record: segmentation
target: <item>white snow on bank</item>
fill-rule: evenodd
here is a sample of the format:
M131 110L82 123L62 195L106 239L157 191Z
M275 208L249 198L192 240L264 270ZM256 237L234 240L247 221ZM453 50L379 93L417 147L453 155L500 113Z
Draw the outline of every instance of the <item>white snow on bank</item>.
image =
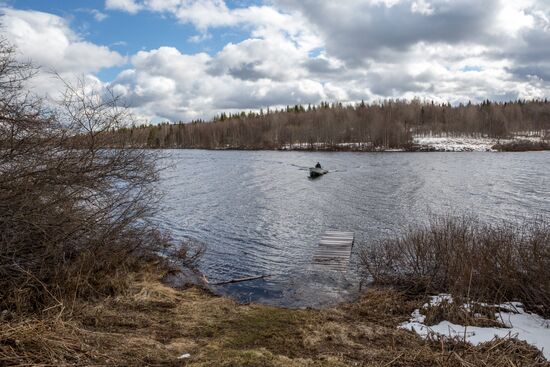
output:
M413 144L435 151L448 152L467 152L472 151L489 152L494 151L493 146L497 144L505 144L518 141L542 142L541 134L537 135L527 132L516 135L510 139L499 139L483 137L463 137L441 136L413 136ZM282 150L286 150L335 149L340 148L344 150L369 150L391 152L401 152L406 149L385 149L381 147L373 147L370 142L349 142L339 143L332 145L320 142L309 143L301 142L299 143L287 144L281 147Z
M490 341L496 337L502 338L509 337L513 337L527 342L542 351L546 359L550 359L550 320L541 317L537 315L526 312L521 303L514 302L500 305L498 306L505 311L496 314L497 319L501 321L508 328L486 327L479 327L459 325L447 321L443 321L436 325L428 326L424 324L425 316L421 314L421 309L417 309L412 313L410 321L402 324L398 327L413 331L425 338L429 335L441 337L458 337L476 345L481 343ZM452 302L452 298L449 295L443 294L431 298L429 304L425 304L422 308L437 305L443 301ZM469 304L462 307L468 308Z
M307 143L301 142L303 143L293 143L292 145L288 144L282 146L281 149L284 150L305 150L314 149L337 148L360 149L364 149L371 146L371 143L365 142L363 143L355 142L339 143L332 145L326 143L320 142Z
M513 139L503 139L483 138L461 137L436 137L430 136L414 137L412 141L416 144L432 148L437 151L448 151L452 152L471 151L481 151L485 152L490 151L495 151L492 147L498 143L505 144L515 141L526 140L537 142L541 141L540 136L530 136L526 135L524 136L518 136Z
M497 141L489 138L461 138L439 137L414 137L414 143L420 145L429 147L439 151L493 151L492 147L497 143Z

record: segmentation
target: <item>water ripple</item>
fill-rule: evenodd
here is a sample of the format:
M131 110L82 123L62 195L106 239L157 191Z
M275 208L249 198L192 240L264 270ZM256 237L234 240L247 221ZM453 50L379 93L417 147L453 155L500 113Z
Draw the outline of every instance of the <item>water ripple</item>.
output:
M357 291L357 256L360 246L400 231L410 224L424 223L431 214L455 213L477 214L484 221L501 221L550 214L550 152L516 153L432 153L380 154L347 153L263 152L172 150L166 152L168 163L160 184L164 196L156 220L180 239L190 238L207 244L207 251L199 266L214 281L271 273L271 278L218 288L219 292L228 294L242 301L257 301L288 306L316 306L344 299ZM309 267L316 244L323 232L330 228L355 231L357 244L352 253L352 270L346 275L314 273ZM315 180L307 179L307 167L319 161L332 173Z

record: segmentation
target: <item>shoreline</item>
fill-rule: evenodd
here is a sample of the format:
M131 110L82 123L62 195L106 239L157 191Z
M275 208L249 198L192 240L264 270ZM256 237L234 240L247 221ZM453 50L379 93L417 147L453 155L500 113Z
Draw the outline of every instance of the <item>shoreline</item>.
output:
M171 147L165 148L127 147L124 149L135 149L158 150L193 150L216 151L230 151L253 152L265 151L276 152L317 152L338 153L340 152L345 153L349 152L354 153L372 153L376 154L381 153L511 153L534 152L541 152L550 151L550 147L545 149L537 149L529 150L505 151L491 150L487 151L467 150L439 150L429 147L416 150L395 149L379 150L363 150L341 149L280 149L271 149L267 148L263 149L257 148L207 148L189 147L183 148Z
M163 269L150 269L132 275L128 292L118 297L80 304L78 312L65 321L53 316L31 316L10 321L2 325L12 330L8 338L3 337L0 343L0 358L9 356L11 362L23 364L87 365L91 364L124 365L195 366L297 366L387 366L391 365L414 366L438 365L447 367L484 360L495 367L508 360L523 366L548 366L540 350L521 341L506 338L479 345L472 345L453 339L430 340L400 326L409 321L411 316L426 300L426 296L410 296L389 288L369 288L356 301L322 309L292 309L256 304L239 304L229 298L215 295L205 289L194 286L183 289L176 289L162 283Z
M278 147L258 147L234 146L212 147L164 147L160 148L156 147L130 147L130 149L174 150L200 150L223 151L266 151L311 152L350 152L373 153L399 153L422 152L513 152L546 151L550 150L550 142L541 138L511 139L473 138L449 137L424 137L422 138L415 138L416 141L409 145L402 147L387 148L379 147L374 147L366 143L341 143L334 145L327 145L323 143L298 143L290 145Z

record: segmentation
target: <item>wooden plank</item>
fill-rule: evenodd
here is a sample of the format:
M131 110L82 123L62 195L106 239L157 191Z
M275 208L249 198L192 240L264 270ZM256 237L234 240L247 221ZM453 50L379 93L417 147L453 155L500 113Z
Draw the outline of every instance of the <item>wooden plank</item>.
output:
M313 257L316 258L339 258L348 259L349 255L345 254L331 253L324 253L322 254L317 254Z
M347 271L351 254L352 247L354 242L354 233L352 232L331 230L324 233L319 242L313 257L312 262L315 266L326 270L343 271Z
M351 245L353 239L349 238L329 237L324 237L319 241L334 242L340 242L347 243Z
M342 263L347 265L348 261L346 258L322 257L314 257L313 262L322 263Z
M348 252L351 250L351 246L343 246L319 245L318 247L318 251L324 250L328 250L328 249L332 250L333 249L337 251L344 251Z
M322 244L318 245L317 250L328 249L333 249L341 251L348 251L348 253L351 249L351 246L334 245L328 244Z
M342 259L347 260L348 258L348 256L344 254L318 254L320 255L315 255L314 258L325 258L338 259Z
M316 253L317 255L326 254L333 255L331 254L339 255L347 257L351 254L350 253L349 251L335 251L327 250L323 250L321 251L317 251Z
M353 237L351 236L345 236L336 235L332 236L323 236L323 238L333 239L338 238L342 239L343 240L349 241L353 240Z
M348 243L329 242L324 242L324 241L319 243L319 247L327 247L346 248L351 248L351 245Z
M339 242L346 243L350 245L351 245L352 239L337 238L335 237L333 238L325 237L321 239L321 241L328 242Z
M319 241L321 242L325 242L338 243L346 244L350 246L352 245L352 239L348 239L332 238L323 238Z
M346 246L351 248L352 246L352 245L348 240L347 242L341 241L323 240L322 239L319 243L321 246L321 244L326 245L336 245L334 246L341 245Z
M319 269L335 268L346 269L347 271L347 264L342 264L324 263L315 263L312 265L316 267Z
M349 255L351 250L350 248L346 249L342 249L326 248L318 248L316 252L317 253L342 253L346 255Z
M351 245L348 243L329 242L324 242L324 241L319 243L319 246L326 247L346 248L351 248Z
M351 254L348 252L333 252L327 251L319 252L320 251L316 252L314 256L326 256L331 257L329 256L343 257L347 258Z

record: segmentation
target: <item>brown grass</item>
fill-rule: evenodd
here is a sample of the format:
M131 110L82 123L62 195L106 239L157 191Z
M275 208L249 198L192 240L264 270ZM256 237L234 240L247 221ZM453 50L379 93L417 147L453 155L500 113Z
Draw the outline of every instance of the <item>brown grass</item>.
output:
M449 302L445 300L439 304L422 308L422 312L426 317L424 323L427 325L435 325L445 320L456 324L463 325L485 327L507 327L501 321L497 319L496 315L499 310L493 306L486 306L476 302L469 303L469 308L462 307L464 303L455 298L454 302Z
M160 283L161 274L154 267L147 273L133 274L128 281L130 285L127 294L90 304L82 304L71 318L55 317L55 313L3 321L0 325L0 365L33 365L188 366L431 366L550 366L535 348L513 339L501 339L475 347L458 341L449 340L439 341L423 340L414 333L396 328L425 300L408 297L403 293L391 290L370 290L354 303L323 310L291 310L259 305L239 305L228 299L211 295L208 291L192 288L181 291L170 288ZM191 353L190 359L177 359L184 353Z

